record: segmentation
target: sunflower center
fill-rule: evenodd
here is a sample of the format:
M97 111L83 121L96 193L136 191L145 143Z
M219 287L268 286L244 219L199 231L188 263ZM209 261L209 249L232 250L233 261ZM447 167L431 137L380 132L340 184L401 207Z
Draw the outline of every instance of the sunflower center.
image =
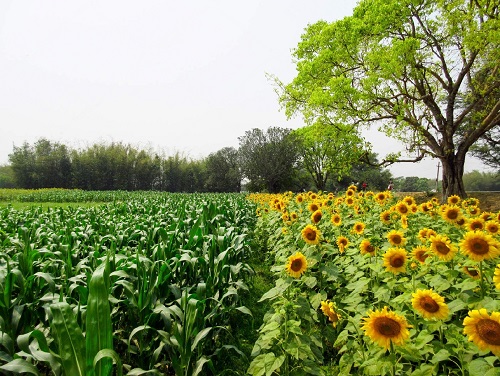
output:
M322 215L320 214L316 214L314 217L314 222L316 222L316 223L320 221L322 217Z
M435 246L437 252L444 255L448 254L450 252L450 248L445 244L441 242L437 242Z
M500 346L500 324L496 321L489 319L482 319L477 323L476 327L480 337L485 342L490 345Z
M454 210L452 210L448 212L447 215L448 218L453 220L457 218L458 216L458 212Z
M390 262L391 266L397 268L402 267L404 264L404 258L398 255L391 257Z
M300 259L296 259L292 261L290 268L292 270L295 272L299 272L302 268L302 260Z
M435 300L428 296L425 296L420 299L420 306L426 311L432 313L439 311L439 306L436 302Z
M374 246L370 244L371 245L367 245L365 248L365 249L367 253L371 253L375 251L375 247Z
M475 239L471 242L471 245L470 249L472 253L480 255L487 254L489 250L489 246L487 242L485 240L481 239Z
M399 245L397 244L401 244L402 240L402 238L398 235L393 235L391 238L391 239L393 243L394 244Z
M403 214L405 214L409 211L408 210L407 206L402 206L399 208L399 212Z
M347 240L345 239L340 239L339 241L339 245L344 246L348 245L347 244Z
M471 223L471 229L474 230L480 230L484 227L483 226L481 222L475 222Z
M316 238L316 233L313 231L307 231L306 236L307 239L311 241L315 240Z
M386 337L394 337L398 336L401 331L401 324L396 321L390 318L386 317L380 317L375 320L374 326L378 332L382 335Z
M425 262L426 259L429 255L424 251L418 251L416 255L416 258L421 262Z

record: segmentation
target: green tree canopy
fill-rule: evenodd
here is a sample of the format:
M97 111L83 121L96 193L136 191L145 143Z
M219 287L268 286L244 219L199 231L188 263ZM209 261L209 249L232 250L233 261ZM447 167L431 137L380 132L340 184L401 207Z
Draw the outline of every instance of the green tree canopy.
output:
M240 146L238 151L241 170L244 177L250 180L253 189L266 189L270 192L275 193L284 190L288 187L292 179L299 155L296 141L292 135L290 129L275 127L270 127L266 132L257 128L245 132L244 136L239 137Z
M457 0L361 0L350 17L331 23L321 21L309 26L293 54L297 65L297 76L287 86L276 79L281 94L280 99L289 117L300 111L310 124L320 119L324 122L341 122L361 126L376 125L388 135L403 142L416 161L427 155L439 159L443 167L443 193L445 197L452 194L466 195L462 179L466 154L479 138L500 124L500 101L497 94L500 83L500 26L498 1L480 0L473 1Z
M205 161L206 165L206 189L211 192L239 192L241 188L241 174L238 163L238 152L235 148L229 147L225 147L214 153L209 154Z
M364 152L363 140L357 134L353 127L340 124L322 124L318 122L312 125L300 128L292 132L299 144L300 162L312 178L317 189L324 191L329 178L339 179L344 175L348 174L353 164L357 163Z

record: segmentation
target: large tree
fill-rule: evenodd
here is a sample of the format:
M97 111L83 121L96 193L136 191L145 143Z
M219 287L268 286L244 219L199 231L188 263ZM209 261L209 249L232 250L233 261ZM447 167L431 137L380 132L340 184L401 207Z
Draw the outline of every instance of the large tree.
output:
M500 101L497 95L500 82L500 8L497 0L361 0L350 17L331 23L321 21L309 26L293 54L297 64L297 76L287 85L275 79L281 92L280 100L289 117L300 111L311 124L319 119L358 125L374 125L390 136L405 143L414 161L427 156L438 158L443 166L443 196L454 194L466 197L462 178L466 155L474 143L487 132L491 131L500 124Z
M211 192L239 192L241 188L241 181L242 179L238 161L238 151L232 147L224 147L216 152L209 154L205 161L206 167L206 182L205 180L206 189Z
M343 176L349 173L352 166L359 161L360 157L365 153L362 140L352 128L352 126L347 126L340 124L328 124L316 123L312 125L303 127L293 131L293 133L299 144L300 161L302 166L309 174L314 182L316 189L324 191L326 188L327 181L331 178L339 179Z
M240 146L238 151L241 170L243 176L250 180L251 186L255 189L266 189L270 192L274 193L289 189L299 155L296 141L291 134L291 130L278 127L270 127L266 131L256 128L245 132L244 136L239 137L239 142Z

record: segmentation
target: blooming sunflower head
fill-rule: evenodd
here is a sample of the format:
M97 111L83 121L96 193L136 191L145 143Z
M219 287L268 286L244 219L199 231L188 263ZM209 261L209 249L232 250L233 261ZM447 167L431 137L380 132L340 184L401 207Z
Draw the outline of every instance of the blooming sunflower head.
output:
M478 206L472 205L467 207L467 211L470 215L474 216L478 216L481 212L481 211Z
M417 260L419 263L424 264L429 255L429 250L426 246L420 245L421 246L416 246L412 251L412 255L413 259Z
M456 255L457 249L451 242L449 238L445 235L435 235L430 237L431 247L431 251L436 255L442 260L446 261L450 261Z
M408 206L412 206L412 205L416 204L415 198L412 196L405 196L402 201L404 201Z
M342 253L344 253L345 249L349 244L349 239L344 236L339 236L336 241L339 248L339 251Z
M402 246L406 244L406 239L401 231L395 230L391 230L387 235L388 240L392 246Z
M365 228L365 224L362 222L356 222L353 227L353 232L359 235L363 234Z
M319 204L316 202L312 202L310 203L309 203L308 207L309 211L314 213L315 211L319 210Z
M408 214L410 211L409 205L404 201L401 201L396 204L395 209L399 214L404 215Z
M295 199L296 203L300 203L299 204L303 202L304 198L302 194L298 194Z
M319 242L320 235L320 231L313 225L306 225L306 226L301 232L302 237L306 243L313 245L318 244Z
M490 220L485 223L485 229L491 234L495 235L500 234L500 223L495 220Z
M350 196L346 198L344 202L349 206L353 206L355 202L354 198Z
M495 258L496 256L500 255L500 243L496 240L489 234L485 233L481 231L468 231L464 236L462 240L459 245L462 252L475 261L482 261L482 260Z
M461 199L460 198L458 195L452 195L447 198L447 203L450 205L456 205L460 204Z
M361 319L364 321L362 328L367 336L373 341L385 349L389 349L391 342L395 345L402 345L410 336L408 328L411 327L407 322L404 316L399 315L390 311L385 307L381 310L371 311L368 313L368 317Z
M287 262L286 269L287 273L294 278L300 278L302 274L306 271L307 267L307 260L305 256L300 252L296 252L296 253L289 257Z
M290 219L293 221L297 220L298 216L296 212L291 212L290 215Z
M500 312L493 312L490 316L485 308L484 309L476 310L469 311L468 316L463 320L464 330L464 334L468 335L468 340L476 344L480 350L489 350L498 357L500 357Z
M385 192L378 192L375 196L375 200L380 204L382 204L387 200L388 196Z
M331 221L333 225L338 226L342 223L342 220L340 214L336 213L334 213L331 218Z
M483 230L485 226L485 220L479 217L475 217L477 218L471 218L467 221L466 228L471 231L479 230Z
M380 214L380 218L383 223L387 225L391 223L391 211L387 210L385 211L384 211Z
M319 209L312 213L311 217L311 221L316 224L319 223L322 217L322 211Z
M436 293L431 290L418 290L412 294L412 304L415 310L425 318L428 319L434 319L443 320L447 318L449 314L449 309L445 302L443 297Z
M326 301L322 301L321 304L321 309L324 315L328 317L329 321L332 322L332 326L335 328L336 327L338 322L341 318L341 316L337 313L335 305L333 302Z
M375 255L376 250L375 246L371 244L370 240L366 239L365 239L361 241L360 246L360 250L361 254L365 255L367 254L371 256Z
M405 249L401 248L389 248L385 253L383 257L383 262L386 270L396 274L406 271L407 253Z
M442 218L448 222L453 223L461 216L461 211L459 207L455 205L450 205L445 208L445 209L441 214Z
M433 204L430 202L425 202L421 204L420 203L419 207L418 207L420 211L425 213L428 212L433 209Z

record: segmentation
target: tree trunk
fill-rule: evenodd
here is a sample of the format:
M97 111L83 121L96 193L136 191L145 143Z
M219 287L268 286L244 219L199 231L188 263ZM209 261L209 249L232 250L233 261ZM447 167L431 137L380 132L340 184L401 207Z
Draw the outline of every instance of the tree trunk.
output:
M463 182L463 178L465 158L459 157L453 154L446 158L440 158L442 165L442 202L446 202L447 198L452 195L457 195L461 198L467 198Z

